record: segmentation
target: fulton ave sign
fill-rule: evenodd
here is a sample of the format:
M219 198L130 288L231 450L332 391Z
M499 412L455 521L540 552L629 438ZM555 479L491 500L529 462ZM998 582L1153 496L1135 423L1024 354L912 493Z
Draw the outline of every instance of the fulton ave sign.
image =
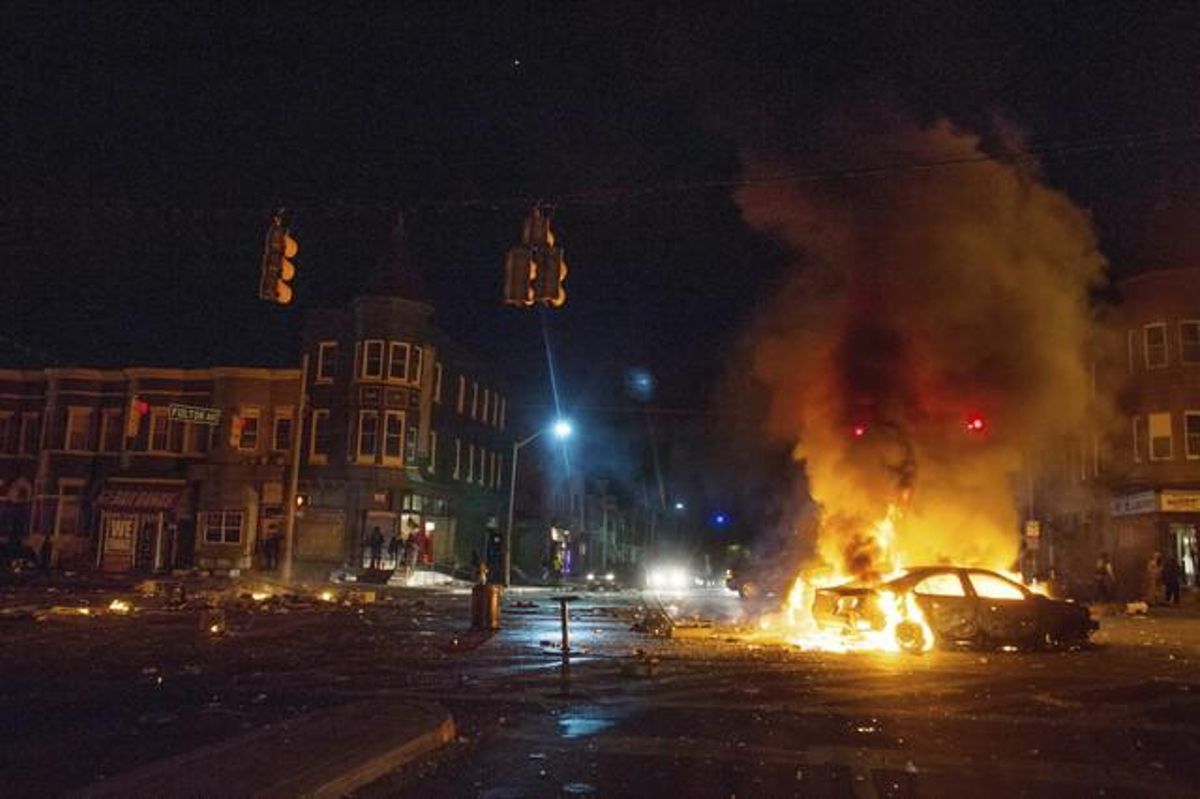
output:
M189 422L213 426L219 425L222 413L219 409L171 403L168 407L169 418L174 421Z

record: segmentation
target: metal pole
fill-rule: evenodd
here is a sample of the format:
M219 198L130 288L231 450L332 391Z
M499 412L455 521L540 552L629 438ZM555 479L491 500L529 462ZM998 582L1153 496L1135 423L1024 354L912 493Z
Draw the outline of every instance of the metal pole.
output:
M305 350L301 362L301 376L293 434L291 466L288 491L285 497L286 504L284 540L285 549L282 575L284 582L291 582L293 575L293 558L295 535L295 520L299 470L302 452L306 392L309 364L309 354Z
M509 587L511 579L511 557L514 522L515 492L519 449L537 438L546 431L540 430L524 439L513 442L510 475L510 485L507 523L504 536L503 551L503 586Z

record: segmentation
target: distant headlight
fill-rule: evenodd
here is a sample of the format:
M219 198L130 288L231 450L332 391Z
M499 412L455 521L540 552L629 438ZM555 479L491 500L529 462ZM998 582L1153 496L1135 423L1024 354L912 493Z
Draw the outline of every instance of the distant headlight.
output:
M590 582L594 581L595 579L595 574L590 572L586 574L586 580Z
M691 581L688 572L681 566L665 566L649 570L647 574L647 587L654 589L679 591L687 589Z
M605 574L604 580L611 582L615 580L615 573L609 572Z

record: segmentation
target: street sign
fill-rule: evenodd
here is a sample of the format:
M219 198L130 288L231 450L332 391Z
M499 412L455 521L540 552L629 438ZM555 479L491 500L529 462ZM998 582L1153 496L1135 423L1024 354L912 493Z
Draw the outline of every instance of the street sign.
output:
M171 420L195 423L213 426L219 425L221 418L221 413L220 409L171 403L168 407L169 416Z

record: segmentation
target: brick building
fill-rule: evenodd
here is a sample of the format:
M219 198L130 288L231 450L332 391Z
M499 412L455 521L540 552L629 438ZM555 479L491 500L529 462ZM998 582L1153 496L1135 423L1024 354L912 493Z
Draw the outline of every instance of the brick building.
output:
M1178 558L1187 585L1197 585L1200 572L1200 552L1197 547L1200 528L1200 268L1178 268L1144 273L1118 283L1121 300L1114 324L1121 352L1111 360L1112 382L1119 386L1118 407L1121 418L1112 453L1110 527L1107 542L1113 552L1119 577L1127 594L1137 595L1147 560L1155 550Z
M361 566L364 538L376 527L386 537L422 531L424 561L449 566L468 562L472 550L483 547L486 520L498 516L506 492L507 400L494 372L454 346L431 322L432 311L398 236L367 292L340 309L312 313L301 342L310 359L305 419L298 419L300 370L232 367L186 370L140 368L0 370L0 537L38 550L47 536L53 543L53 561L61 567L151 571L190 566L222 570L261 567L262 540L283 528L290 459L297 443L301 460L296 537L297 573L319 575L338 565ZM220 412L193 422L182 406Z

